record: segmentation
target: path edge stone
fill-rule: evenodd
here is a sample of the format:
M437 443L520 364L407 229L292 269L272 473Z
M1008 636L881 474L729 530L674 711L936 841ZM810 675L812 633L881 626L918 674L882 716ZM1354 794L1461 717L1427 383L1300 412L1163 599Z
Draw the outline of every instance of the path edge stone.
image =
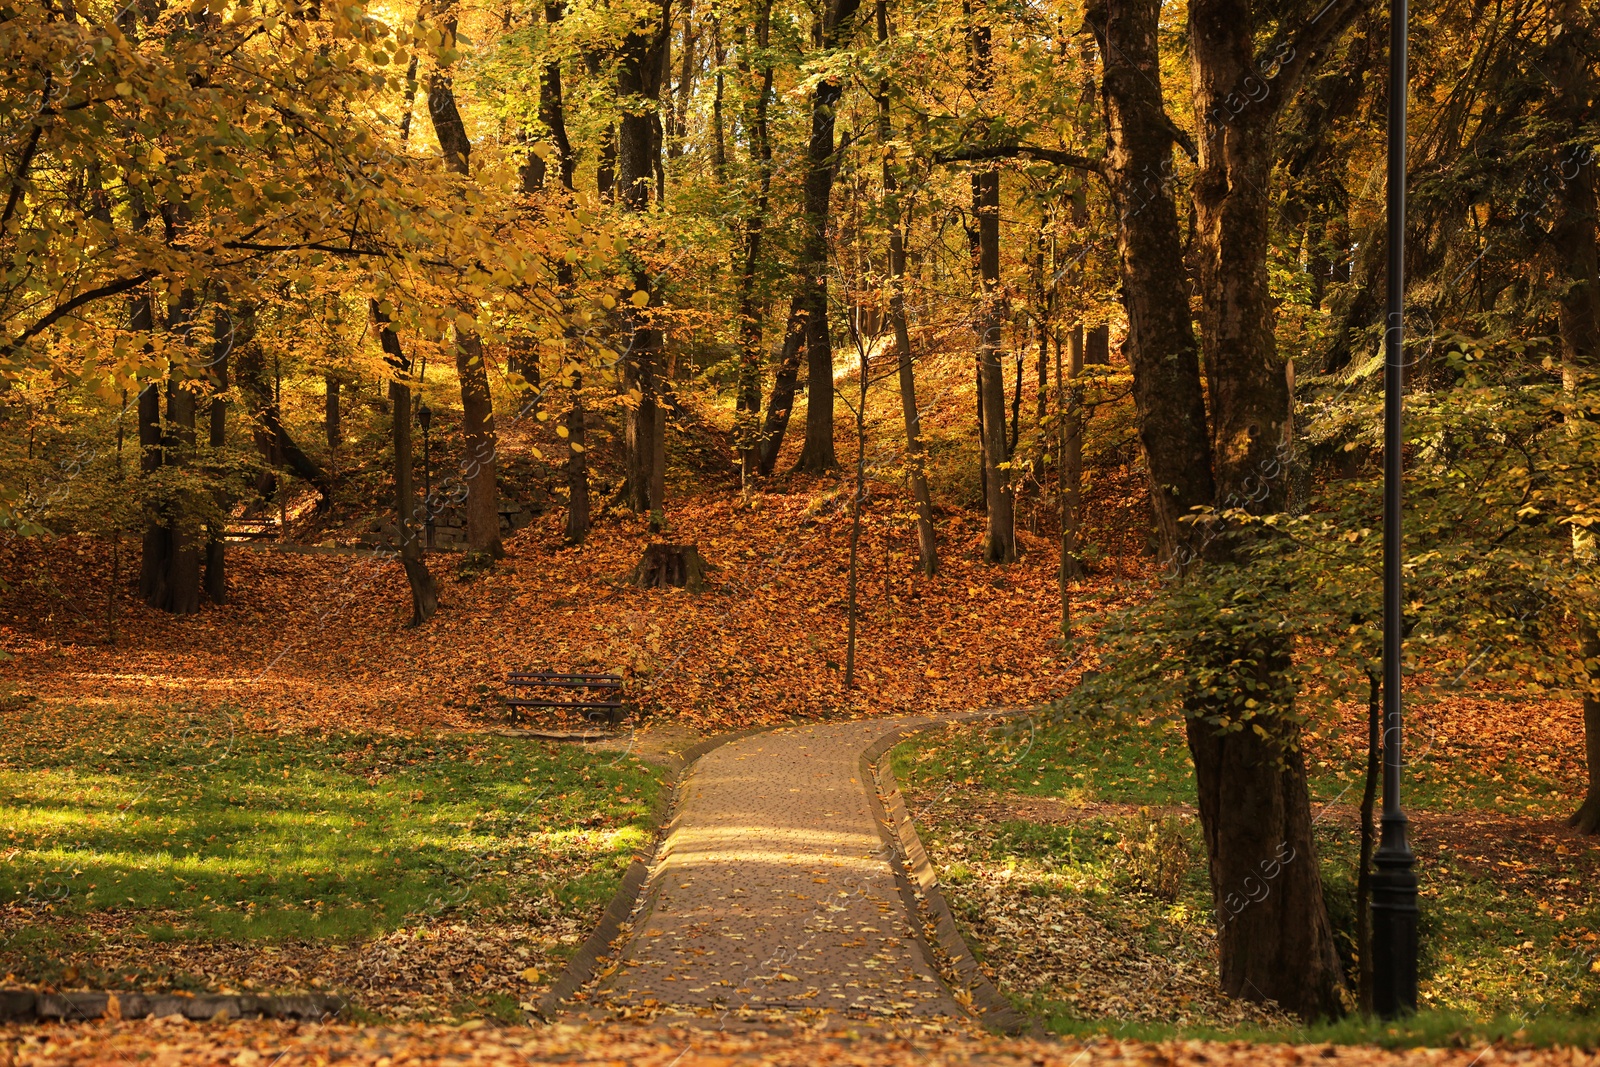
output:
M950 724L1028 715L1033 709L1001 709L954 716L892 730L871 744L860 756L861 777L877 826L888 847L892 870L915 938L930 967L951 989L953 996L983 1027L1007 1036L1044 1036L1040 1025L1017 1011L983 972L962 936L938 883L936 873L912 821L886 754L910 737ZM956 994L963 990L969 995L965 999Z
M272 1018L319 1022L339 1015L349 1003L344 997L327 994L307 994L278 996L151 994L132 992L83 992L53 993L30 990L0 989L0 1023L55 1021L66 1023L95 1020L105 1017L118 1019L180 1015L192 1021L229 1020L241 1018Z
M665 777L658 793L648 842L637 850L623 878L596 927L567 963L561 975L539 1000L532 1014L546 1023L554 1022L562 1004L591 981L636 910L660 851L681 811L683 790L695 764L708 753L726 744L793 723L785 723L730 732L705 739L681 752L679 766Z

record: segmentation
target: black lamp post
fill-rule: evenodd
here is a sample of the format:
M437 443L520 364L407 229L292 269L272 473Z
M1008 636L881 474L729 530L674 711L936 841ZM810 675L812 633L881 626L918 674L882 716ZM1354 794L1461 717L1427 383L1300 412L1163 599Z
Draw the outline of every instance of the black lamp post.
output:
M1407 0L1390 0L1391 23L1387 179L1388 259L1384 413L1385 452L1384 487L1383 805L1380 842L1374 858L1371 897L1374 1010L1387 1019L1417 1009L1418 883L1407 832L1408 821L1399 802L1402 761L1402 645L1404 634L1402 574L1402 486L1403 473L1402 394L1404 379L1403 323L1407 92Z
M424 472L425 543L428 548L434 547L434 517L431 496L431 472L429 432L433 413L424 402L419 408L417 414L424 438Z

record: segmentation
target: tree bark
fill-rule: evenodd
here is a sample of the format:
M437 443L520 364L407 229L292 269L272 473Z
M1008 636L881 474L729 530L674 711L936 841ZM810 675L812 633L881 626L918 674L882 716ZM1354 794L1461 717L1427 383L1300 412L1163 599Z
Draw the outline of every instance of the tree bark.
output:
M760 468L760 420L763 348L763 301L757 287L765 225L769 207L772 171L772 150L767 118L773 85L773 65L767 52L770 36L770 0L763 0L757 10L754 37L761 59L759 87L746 119L751 137L751 151L757 171L757 195L745 222L745 249L740 271L738 306L741 357L739 387L736 403L735 437L739 453L742 486L747 497ZM740 71L747 76L750 72L747 55L741 50ZM720 122L720 94L717 103Z
M794 401L800 361L805 339L805 315L802 296L797 293L792 301L780 350L776 357L777 366L760 437L760 456L758 470L761 477L770 477L775 469Z
M467 490L466 509L467 552L499 559L505 555L499 536L499 512L496 480L497 448L492 396L481 338L475 329L457 322L455 333L455 363L461 390L465 454L459 467ZM471 145L453 93L453 80L449 68L441 67L431 75L427 102L430 118L448 169L469 178ZM458 21L453 3L440 18L439 28L452 45ZM467 300L457 305L465 315L473 315L477 309Z
M799 285L805 317L807 380L806 436L797 468L812 473L822 473L838 467L834 441L834 384L828 300L828 234L831 194L835 173L835 109L844 88L838 78L825 78L817 83L812 98L811 128L804 185L802 242ZM843 27L854 18L861 0L826 0L821 13L820 46L826 52L838 47Z
M906 269L905 237L908 207L902 206L899 179L885 148L882 176L885 208L890 218L889 247L889 319L895 342L898 382L905 433L907 474L916 508L916 524L920 571L931 577L938 572L938 560L930 494L925 471L925 450L922 438L912 350L904 298L904 277ZM890 82L886 78L879 83L878 105L879 141L886 147L892 141L894 132L890 107ZM889 40L887 0L878 0L876 12L878 39L883 44Z
M1362 797L1359 810L1360 844L1358 857L1356 902L1357 1003L1362 1015L1371 1015L1373 1008L1373 967L1371 937L1370 894L1371 861L1376 841L1374 811L1382 762L1382 693L1379 672L1368 669L1369 697L1367 723L1367 762Z
M644 261L634 258L633 287L649 297L644 307L630 311L633 325L629 351L622 364L624 388L638 395L625 416L624 437L627 503L632 511L659 516L663 508L664 471L656 468L664 453L665 421L659 398L663 336L650 319L650 308L660 303ZM641 214L649 210L651 187L660 145L656 135L656 118L667 46L671 35L671 0L659 0L652 23L636 25L624 40L618 62L617 83L622 110L618 156L622 204L627 211Z
M972 175L972 208L977 230L976 268L978 305L976 313L979 402L986 522L984 557L990 563L1010 563L1016 560L1014 505L1010 475L1010 448L1007 434L1006 391L1001 357L1004 297L1000 282L1000 175L994 164L980 164ZM993 84L991 30L981 13L969 14L969 85L975 98L983 101ZM981 141L986 135L986 124L980 122L976 137Z
M696 45L698 38L693 23L693 0L684 0L683 7L681 39L682 46L679 67L679 78L672 95L672 103L669 114L671 129L668 130L667 157L675 160L682 156L687 135L688 110L696 67Z
M1070 332L1067 366L1062 368L1059 345L1057 349L1057 388L1060 428L1058 466L1060 506L1060 552L1058 579L1061 607L1061 633L1064 641L1070 639L1072 630L1070 584L1083 576L1080 554L1082 462L1082 395L1079 381L1084 363L1084 328L1080 323Z
M142 541L139 595L149 605L156 606L166 601L166 581L169 540L166 527L158 515L147 510ZM147 381L137 395L137 414L141 475L147 477L160 469L164 464L163 433L161 415L161 390L159 382ZM149 334L153 327L153 312L151 299L147 288L129 300L130 332Z
M1089 328L1086 332L1084 358L1085 365L1108 365L1110 361L1109 337L1110 329L1108 324L1103 323Z
M1174 202L1168 180L1173 139L1163 112L1156 33L1158 5L1151 0L1099 0L1086 11L1104 61L1101 97L1107 128L1105 175L1118 222L1117 232L1125 308L1128 317L1136 407L1164 564L1178 574L1193 562L1194 525L1178 521L1196 507L1211 504L1214 492L1197 346L1189 314L1189 292Z
M554 58L542 67L539 93L538 118L556 151L558 171L563 188L570 190L573 186L576 162L566 128L560 58ZM542 189L547 185L548 161L537 153L529 152L520 170L523 192L529 193ZM564 13L562 4L546 2L544 6L546 28L546 49L550 49L549 38L561 21Z
M324 376L325 394L325 431L327 447L332 455L340 448L342 438L341 383L337 376L330 373Z
M175 614L185 615L199 613L202 586L200 532L195 524L193 502L186 491L171 502L174 510L167 517L168 549L164 602L151 605ZM193 365L186 357L173 362L169 372L167 388L167 424L169 436L164 458L165 465L189 466L192 462L197 439L197 404L193 384L189 379ZM169 307L167 330L181 338L179 351L189 353L196 302L192 291L185 289Z
M1096 0L1087 12L1103 57L1102 97L1109 139L1105 170L1116 210L1136 399L1163 552L1169 573L1182 576L1195 561L1200 545L1198 524L1178 521L1196 506L1253 498L1254 490L1234 495L1254 474L1282 486L1275 467L1288 415L1286 382L1271 345L1270 304L1228 305L1266 299L1259 281L1267 247L1260 220L1266 200L1246 183L1264 186L1271 142L1266 134L1208 129L1195 196L1207 365L1218 430L1208 433L1176 213L1168 179L1176 128L1162 111L1156 31L1158 0ZM1312 840L1305 770L1289 697L1280 682L1289 665L1287 645L1256 637L1248 648L1226 634L1182 650L1187 658L1223 670L1222 696L1196 695L1184 708L1217 915L1221 987L1230 995L1275 1002L1307 1018L1340 1014L1342 983ZM1233 90L1217 66L1236 61L1254 26L1247 0L1198 0L1189 9L1197 103ZM1242 704L1246 690L1264 697L1264 707L1248 711ZM1218 723L1262 725L1267 736ZM1226 549L1227 540L1212 537L1212 554Z
M592 528L587 457L585 450L586 418L582 395L582 374L575 372L572 377L572 400L566 417L568 457L565 466L568 502L565 536L569 543L580 543ZM575 162L567 134L559 62L551 62L545 67L540 90L540 118L560 154L559 173L563 189L570 194L574 187ZM544 189L547 178L547 167L536 157L531 157L523 173L524 191L531 193ZM565 300L572 291L575 278L572 266L558 256L553 265L558 290ZM553 32L564 15L560 3L545 3L545 16L548 32ZM569 325L565 332L570 342L575 335L575 328ZM537 375L538 367L529 368Z
M255 308L251 307L237 308L240 321L236 329L244 332L234 345L232 366L240 391L248 403L252 420L256 423L255 441L264 460L273 467L286 466L298 476L317 487L322 496L324 507L332 499L326 473L303 451L283 424L272 388L266 379L263 353L254 339Z
M714 56L716 68L712 108L712 157L714 170L719 186L726 180L727 156L724 111L725 87L725 74L723 69L725 58L719 20L714 17L712 21ZM768 6L765 11L771 13Z
M235 342L236 328L230 308L225 304L218 307L213 327L213 350L209 367L213 394L209 403L209 445L214 451L226 445L227 405L225 393L229 385L229 358ZM225 529L223 522L208 529L204 574L204 588L207 598L219 605L225 603L227 594ZM231 501L218 492L217 507L225 513Z
M1569 397L1576 398L1581 389L1594 387L1593 377L1600 365L1600 230L1595 219L1600 200L1593 161L1568 177L1564 165L1557 214L1549 236L1557 276L1568 283L1558 299L1558 318L1562 349L1563 384ZM1576 0L1561 0L1560 28L1549 47L1549 60L1557 90L1551 109L1569 144L1586 144L1584 123L1591 113L1585 104L1596 96L1595 80L1584 46L1593 41L1593 26ZM1588 785L1585 799L1568 823L1586 835L1600 832L1600 634L1590 619L1578 620L1579 651L1588 666L1589 688L1583 700ZM1593 528L1574 525L1570 536L1574 566L1587 569L1600 565L1600 537ZM1576 412L1570 415L1569 432L1576 436L1583 431Z
M496 487L497 447L493 411L482 343L477 331L456 327L456 366L462 394L465 455L461 463L462 478L467 488L465 512L468 551L499 559L505 555L500 539L498 496Z
M421 625L434 615L438 606L436 586L423 558L421 540L427 515L418 515L414 489L411 425L411 392L407 380L410 363L377 300L369 299L369 312L379 331L380 343L393 375L389 384L392 424L391 428L395 467L395 510L399 544L398 556L407 577L413 604L412 626Z

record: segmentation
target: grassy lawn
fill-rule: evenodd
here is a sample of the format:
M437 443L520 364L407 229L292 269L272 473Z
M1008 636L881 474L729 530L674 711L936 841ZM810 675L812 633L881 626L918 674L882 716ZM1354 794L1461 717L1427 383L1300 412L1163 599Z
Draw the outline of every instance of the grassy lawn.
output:
M1074 720L1041 726L958 727L909 740L894 751L894 766L968 942L1005 993L1058 1032L1148 1037L1179 1035L1415 1044L1469 1044L1497 1039L1600 1044L1600 888L1594 847L1559 827L1574 803L1574 783L1559 777L1554 765L1490 752L1469 760L1441 745L1422 753L1411 768L1408 800L1423 887L1422 1012L1400 1025L1353 1019L1312 1026L1224 998L1216 988L1211 902L1182 726L1170 721L1123 723ZM1359 843L1355 812L1365 758L1332 729L1308 742L1318 849L1331 913L1347 964L1354 930L1354 865Z
M647 830L660 772L634 758L493 735L444 733L425 736L247 733L237 708L176 708L133 716L113 708L64 707L10 713L0 745L0 912L5 918L0 967L23 981L70 984L138 980L138 972L76 976L76 960L110 928L133 921L139 940L227 944L330 943L370 940L402 930L515 916L526 925L565 915L590 919L606 902Z

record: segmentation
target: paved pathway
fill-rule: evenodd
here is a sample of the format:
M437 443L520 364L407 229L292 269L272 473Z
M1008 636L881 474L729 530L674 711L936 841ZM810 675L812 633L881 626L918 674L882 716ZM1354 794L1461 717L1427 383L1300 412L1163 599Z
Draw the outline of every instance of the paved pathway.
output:
M804 1011L870 1018L960 1018L965 1017L928 965L913 935L860 775L860 754L876 739L919 718L801 726L755 735L712 750L691 772L677 825L665 843L650 883L655 899L649 916L635 918L634 935L618 967L598 990L593 1002L631 1013L685 1013L704 1017Z

